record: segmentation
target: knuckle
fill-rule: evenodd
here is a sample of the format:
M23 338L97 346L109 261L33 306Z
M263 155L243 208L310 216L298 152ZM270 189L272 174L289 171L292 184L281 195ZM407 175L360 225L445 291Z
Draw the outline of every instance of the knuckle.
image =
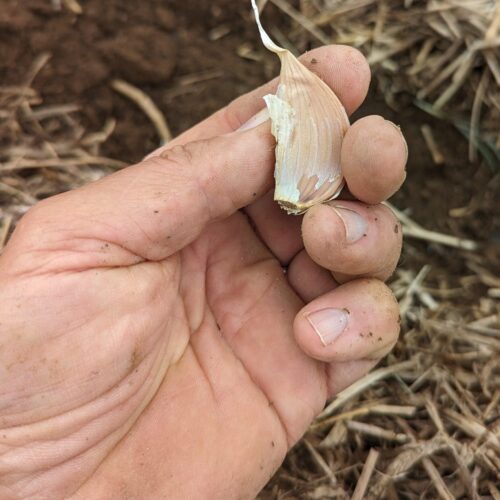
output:
M175 170L177 176L188 185L192 189L198 193L199 199L203 200L207 200L206 207L209 211L210 205L208 202L211 178L210 154L207 154L208 140L200 140L185 144L177 145L162 152L159 156L164 168L171 171Z
M205 191L212 177L213 165L214 162L209 150L209 140L200 140L184 144L175 146L162 152L160 156L162 160L167 162L167 167L170 171L175 169L177 174L188 183L193 183L199 188Z
M177 145L162 152L159 156L162 160L166 161L170 167L175 167L183 169L189 168L192 164L194 155L193 147L193 143L189 143L184 145Z
M209 219L213 217L211 201L214 182L213 175L213 155L210 154L209 147L210 149L209 140L201 140L174 147L168 160L179 167L182 176L186 183L196 194L198 200L202 202L203 210L201 211L205 217Z

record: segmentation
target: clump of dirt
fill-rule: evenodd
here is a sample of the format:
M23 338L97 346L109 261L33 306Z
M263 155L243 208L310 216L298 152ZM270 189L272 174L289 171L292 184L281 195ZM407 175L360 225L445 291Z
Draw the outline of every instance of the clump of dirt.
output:
M45 103L76 103L80 105L85 127L98 130L109 116L116 117L118 125L113 135L104 146L104 154L129 162L137 161L159 144L154 128L134 105L110 89L109 82L114 78L120 78L138 86L152 97L168 118L171 129L176 134L197 122L231 99L257 85L265 79L264 70L253 61L239 57L235 51L247 33L254 30L247 18L250 13L232 2L196 2L191 0L166 3L162 0L105 1L89 0L84 3L82 15L77 15L65 9L56 11L49 0L27 0L21 3L16 0L5 0L0 16L0 80L6 84L17 84L24 79L37 55L47 51L52 56L37 76L33 86L43 97ZM226 25L228 34L217 40L209 41L209 29ZM182 84L186 75L195 81L189 85ZM197 85L196 79L203 81L203 85Z
M156 27L145 25L136 25L127 28L111 39L98 43L98 48L108 63L110 70L114 73L137 85L152 84L160 84L168 80L172 74L175 67L177 51L176 40L171 36L166 34ZM130 46L130 40L135 40L134 44ZM164 62L158 66L158 61Z

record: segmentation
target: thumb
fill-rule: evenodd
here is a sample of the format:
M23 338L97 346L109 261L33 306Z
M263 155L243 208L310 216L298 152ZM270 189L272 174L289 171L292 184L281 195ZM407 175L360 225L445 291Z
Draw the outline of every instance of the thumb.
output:
M79 189L45 200L33 208L26 218L33 223L24 222L21 226L30 229L29 238L38 248L49 240L52 249L54 241L69 240L107 242L147 260L162 260L193 241L210 222L227 217L266 192L272 185L272 174L274 158L274 141L267 122L255 127L208 139L162 149L139 163Z

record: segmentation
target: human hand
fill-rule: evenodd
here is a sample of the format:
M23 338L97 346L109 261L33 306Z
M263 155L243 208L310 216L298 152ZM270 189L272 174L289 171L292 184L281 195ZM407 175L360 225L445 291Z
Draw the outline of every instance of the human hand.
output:
M392 194L403 181L407 149L398 128L379 117L362 118L349 129L343 143L342 164L350 193L360 201L337 200L310 209L304 217L288 216L271 201L274 145L268 122L241 131L237 130L263 107L262 96L276 88L276 81L235 101L138 164L82 188L45 200L33 208L21 221L0 259L0 495L1 499L248 498L258 493L329 398L370 370L395 344L399 329L397 304L384 283L398 262L402 234L392 213L379 203ZM354 49L338 46L313 50L301 59L307 64L314 58L313 68L334 90L350 113L361 104L368 90L369 70L364 58Z

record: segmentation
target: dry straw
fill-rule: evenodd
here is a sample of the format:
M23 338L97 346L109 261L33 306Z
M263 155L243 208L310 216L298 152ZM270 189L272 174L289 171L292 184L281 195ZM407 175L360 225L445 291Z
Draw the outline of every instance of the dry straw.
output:
M486 293L475 299L478 286L497 288L500 280L476 261L486 264L487 259L475 254L465 252L457 257L473 270L471 275L462 278L425 266L419 273L405 269L399 270L391 286L401 305L404 336L381 367L368 374L336 397L312 425L304 441L299 443L288 456L285 464L261 495L260 499L387 498L440 498L449 500L457 498L499 498L497 488L500 466L500 372L498 364L500 352L500 305Z
M497 169L500 162L500 50L500 3L496 0L300 0L301 10L294 8L288 0L269 0L266 4L273 4L296 23L296 29L288 36L300 52L306 47L305 42L312 39L318 44L339 43L357 47L366 55L388 103L397 109L399 94L404 91L415 97L424 109L451 122L469 138L471 160L475 159L478 149Z
M380 367L338 395L311 427L305 439L290 452L283 466L259 497L263 499L398 498L418 499L423 498L500 498L498 487L500 464L500 372L500 284L498 260L479 249L477 243L427 231L400 212L408 239L404 253L428 262L426 250L412 238L424 239L428 245L449 245L462 270L460 275L428 265L412 270L403 264L391 285L401 307L404 336ZM494 1L478 0L379 0L301 0L297 10L287 0L262 0L259 5L274 4L296 23L296 29L285 42L301 51L312 36L320 43L331 41L357 46L367 54L389 103L397 105L399 91L405 90L427 102L433 111L455 117L456 111L467 118L467 136L499 144L498 114L500 109L498 47L499 41L500 7ZM121 167L123 163L101 156L100 148L114 130L115 122L110 118L97 133L88 133L78 124L75 105L46 106L33 87L32 82L49 57L43 53L35 62L25 81L18 86L0 87L0 250L4 245L17 219L37 200L93 180ZM128 95L156 124L160 135L169 135L145 96L128 88ZM172 90L171 99L219 73L206 72ZM77 2L64 1L64 5L78 10Z
M74 117L79 107L73 104L53 105L44 105L43 100L32 87L33 80L49 59L48 54L42 54L34 62L24 82L16 86L0 86L0 130L2 130L2 142L0 150L0 252L4 245L15 221L40 199L81 185L97 179L117 168L121 168L124 164L116 160L101 156L99 152L101 144L107 140L115 128L115 122L112 118L106 122L100 131L87 134Z
M329 403L302 441L289 454L284 465L261 494L260 499L389 498L439 498L449 500L457 498L500 498L498 487L500 468L500 371L498 362L500 358L500 280L493 271L500 263L480 250L478 242L432 232L418 225L403 212L392 207L401 220L406 238L405 254L428 261L425 251L414 243L415 237L432 245L454 247L454 260L469 272L459 275L427 265L418 270L400 268L391 286L400 303L403 335L395 350L381 366L342 392ZM494 166L498 166L500 139L500 3L493 0L308 0L262 0L261 7L272 4L293 20L295 28L287 37L287 43L301 53L309 44L342 43L357 47L366 55L388 103L397 109L402 91L408 93L422 109L456 125L470 141L470 155L473 160L479 151ZM421 131L437 165L442 162L441 154L430 129Z

